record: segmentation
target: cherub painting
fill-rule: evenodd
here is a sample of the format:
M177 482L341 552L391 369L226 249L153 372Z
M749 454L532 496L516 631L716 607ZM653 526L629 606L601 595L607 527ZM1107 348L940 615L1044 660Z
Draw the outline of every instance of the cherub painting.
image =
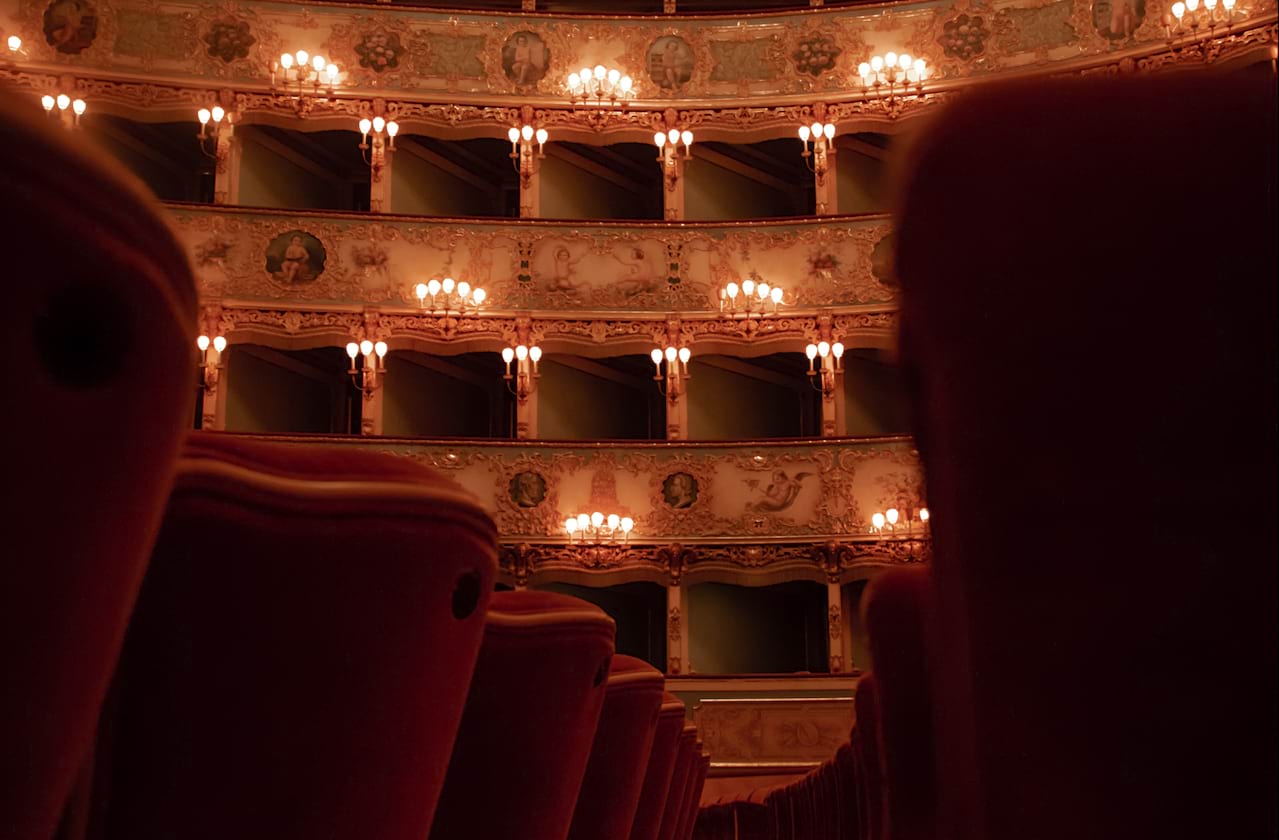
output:
M267 272L278 282L288 285L293 285L314 281L324 270L327 254L323 244L312 234L299 230L292 230L275 237L268 245L265 253Z
M804 479L814 474L810 472L798 472L791 478L785 470L774 470L771 482L765 490L759 490L759 479L746 479L745 482L751 490L762 493L762 498L746 504L747 511L766 512L779 512L791 507L800 493Z
M573 259L567 246L558 245L553 253L554 265L553 274L547 286L547 292L566 292L571 293L577 291L577 286L573 279L576 266L580 259Z
M626 296L631 297L643 293L657 291L662 281L661 272L642 248L635 246L624 249L623 255L612 254L615 259L626 267L623 277L615 284Z
M647 56L648 71L651 79L661 88L667 90L675 90L690 80L694 65L693 51L687 41L677 35L666 35L656 39L650 47Z
M541 37L534 32L520 31L511 36L503 46L502 55L502 68L508 79L520 86L535 84L545 76L549 62L549 49Z
M43 17L43 30L47 43L61 53L75 55L90 47L96 38L98 27L98 16L95 6L88 0L52 0L45 10Z

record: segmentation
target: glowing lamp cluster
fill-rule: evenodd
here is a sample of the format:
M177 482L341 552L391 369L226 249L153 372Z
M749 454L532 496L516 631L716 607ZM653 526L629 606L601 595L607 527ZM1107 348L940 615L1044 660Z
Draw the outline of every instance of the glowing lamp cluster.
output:
M583 101L602 107L606 102L611 105L623 102L633 95L633 79L615 68L607 68L603 65L597 65L593 68L584 68L568 75L567 88L571 102Z
M370 133L379 138L384 136L390 140L390 148L394 148L394 139L399 132L399 124L394 120L388 120L381 116L376 116L371 118L362 118L359 122L359 128L362 135L362 143L367 143Z
M470 309L477 309L487 299L487 292L481 287L473 287L466 281L456 281L451 277L446 277L442 280L433 278L427 282L415 284L414 291L421 308L428 308L433 311L456 312L462 313Z
M197 111L197 118L201 125L201 138L207 136L207 131L211 129L215 134L226 119L229 124L230 118L225 109L215 104L211 109L207 108L202 108Z
M83 98L70 96L64 93L56 95L42 95L41 104L47 115L52 115L55 110L66 119L70 115L71 125L78 126L80 118L87 109L87 104Z
M272 84L275 83L277 69L282 72L285 82L311 83L317 86L325 85L330 88L336 85L340 74L338 66L319 55L312 56L305 50L300 49L293 53L283 53L272 66Z
M514 394L522 406L533 393L536 387L536 379L540 376L538 366L543 354L541 348L535 345L530 346L519 344L513 348L509 347L503 349L501 355L506 369L503 377L509 390ZM515 372L512 373L512 362L515 362Z
M900 531L911 532L915 519L910 516L908 511L905 515L896 508L890 508L883 512L875 512L871 518L871 532L875 534L888 534ZM930 518L928 507L922 507L916 512L921 527L926 527Z
M632 517L622 517L614 513L607 514L597 511L591 514L581 513L566 519L564 527L570 542L626 542L635 525Z
M1218 24L1229 24L1233 18L1233 12L1237 0L1183 0L1178 0L1169 8L1175 22L1169 31L1169 35L1182 33L1187 29L1196 34L1201 26L1210 30Z
M834 139L836 129L834 125L830 123L825 123L815 122L810 125L801 125L798 131L800 139L805 143L806 149L811 137L814 143L823 138L828 142Z
M730 281L720 292L720 311L723 315L748 317L754 315L775 314L783 301L784 293L782 287L748 277L742 280L741 284Z
M10 52L15 53L19 52L21 50L23 42L21 38L17 35L10 35L7 39L7 47Z
M686 157L691 156L691 146L694 140L693 132L689 130L680 130L673 128L665 132L655 132L653 140L659 151L665 150L668 146L673 150L678 148L679 144L683 144Z
M543 150L543 146L547 142L549 135L548 131L543 128L534 129L531 125L526 124L521 127L511 127L508 131L508 140L512 143L513 154L517 152L521 144L531 144L535 139L540 154Z
M203 334L197 337L196 344L201 354L200 366L202 375L202 385L206 393L212 393L217 386L219 374L222 364L222 355L228 345L225 337L218 335L212 338Z
M351 362L348 372L357 388L362 391L366 399L370 399L373 393L381 384L381 377L385 372L385 357L389 349L385 341L374 342L366 339L358 343L354 342L347 343L345 350ZM363 357L363 366L357 366L356 361L358 355Z
M825 399L834 397L837 375L843 374L842 359L845 349L843 344L837 341L833 343L823 340L815 344L811 343L804 349L809 362L808 376L811 385L822 394Z
M863 88L872 88L877 90L886 85L890 90L899 85L904 86L909 84L922 85L928 74L927 62L922 58L913 58L906 53L899 54L890 51L883 56L875 55L869 61L858 64L858 72Z

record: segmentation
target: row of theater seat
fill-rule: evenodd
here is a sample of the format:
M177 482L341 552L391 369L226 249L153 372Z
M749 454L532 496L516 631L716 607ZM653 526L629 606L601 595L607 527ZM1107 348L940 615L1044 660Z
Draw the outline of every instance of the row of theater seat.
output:
M664 691L664 675L641 660L614 653L614 622L596 606L565 595L529 591L493 593L497 538L490 520L452 484L412 462L378 454L276 444L196 432L183 450L172 495L134 613L99 732L87 835L92 840L243 837L243 825L272 838L369 837L396 840L485 838L519 840L684 840L690 833L706 765L681 701Z

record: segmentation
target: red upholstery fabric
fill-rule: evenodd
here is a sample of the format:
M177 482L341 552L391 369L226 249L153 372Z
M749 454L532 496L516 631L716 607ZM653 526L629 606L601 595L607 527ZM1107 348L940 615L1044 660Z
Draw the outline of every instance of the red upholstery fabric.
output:
M933 525L936 622L930 639L942 830L955 839L1274 837L1277 829L1276 540L1276 96L1272 78L1201 73L1160 78L1024 84L976 90L936 120L913 156L898 227L898 274L903 290L901 355L912 380Z
M340 480L324 448L243 441L215 433L197 433L183 460L129 633L113 693L114 711L104 720L92 836L106 840L350 837L417 840L427 835L484 630L484 613L496 570L496 534L486 514L423 467L407 475L391 457L367 452L340 460L359 480ZM250 468L259 459L268 466L296 451L293 475ZM223 444L234 458L217 457Z
M614 655L606 687L606 694L584 779L577 800L569 836L573 840L628 840L638 805L664 695L664 674L643 661L626 655Z
M702 791L709 769L710 757L702 753L702 742L698 741L695 746L694 764L689 776L689 780L686 790L683 813L676 831L676 840L687 840L691 837L700 805Z
M685 724L685 706L675 695L668 692L664 694L652 747L645 772L643 785L630 835L630 840L656 840L658 835L677 760L681 734Z
M924 639L928 595L932 586L927 572L922 569L897 569L886 572L871 583L865 595L864 622L870 642L879 705L885 800L883 835L898 840L932 840L936 827L936 781L933 750L932 707L928 682L928 661Z
M483 643L440 804L430 835L433 840L564 840L569 830L604 700L614 637L614 623L599 607L569 596L544 591L496 592L491 602Z
M85 758L172 479L181 438L192 414L196 301L190 266L150 196L117 165L47 120L31 94L0 98L0 171L9 210L0 229L0 246L5 256L5 327L0 336L9 406L0 439L0 463L4 463L4 548L0 568L0 811L0 832L7 838L44 840L53 832L73 778Z
M658 833L659 840L675 840L680 821L685 813L684 804L690 776L694 770L697 746L697 728L690 723L684 726L679 737L675 763Z
M883 832L884 791L880 747L879 717L876 682L873 674L866 674L858 680L854 701L855 705L856 724L852 739L853 757L856 768L857 800L859 815L859 837L863 840L882 840Z

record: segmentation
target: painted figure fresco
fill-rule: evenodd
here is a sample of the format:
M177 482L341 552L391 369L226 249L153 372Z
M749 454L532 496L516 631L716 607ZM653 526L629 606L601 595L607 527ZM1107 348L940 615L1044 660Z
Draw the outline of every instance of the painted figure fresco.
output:
M1145 19L1145 0L1096 0L1092 7L1093 24L1102 36L1114 41L1132 41L1137 29Z
M257 40L251 33L248 22L232 19L213 21L208 32L202 36L207 55L229 64L237 60L247 58L251 47Z
M895 274L895 233L890 232L883 237L873 246L870 264L872 276L882 285L888 288L897 288L897 282Z
M692 48L684 39L673 35L667 35L657 38L650 47L647 56L647 66L650 77L661 89L674 90L688 82L691 77L694 65L694 58Z
M544 501L546 494L546 482L543 476L535 472L525 471L516 474L511 480L509 487L510 498L516 505L522 508L530 508L535 507Z
M311 234L300 230L292 230L275 237L268 245L266 251L266 269L276 281L288 285L295 285L313 281L323 272L327 256L326 250L318 238Z
M792 477L784 470L775 470L767 488L759 491L759 479L746 479L745 482L749 488L762 493L762 498L747 503L747 510L759 512L779 512L791 507L801 491L803 480L814 474L809 472L798 472Z
M686 509L692 506L698 496L698 484L696 480L691 474L684 472L677 472L667 476L663 482L662 489L664 502L669 506L675 509Z
M511 36L503 47L502 54L502 68L508 79L520 86L535 84L545 76L549 65L549 48L538 34L527 31L520 31Z
M98 17L96 7L88 0L53 0L45 10L43 17L43 30L47 43L61 53L70 54L77 54L88 48L96 38L98 27Z

